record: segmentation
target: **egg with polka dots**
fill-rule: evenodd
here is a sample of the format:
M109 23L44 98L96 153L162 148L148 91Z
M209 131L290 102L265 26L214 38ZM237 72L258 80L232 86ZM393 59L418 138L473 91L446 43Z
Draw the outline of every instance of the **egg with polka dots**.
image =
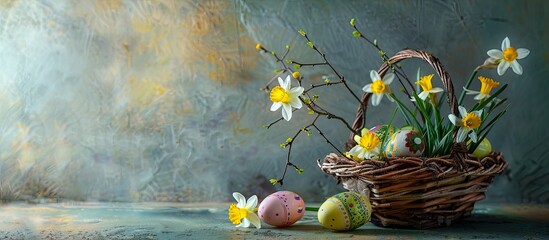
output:
M289 226L293 224L303 217L305 210L305 204L302 198L297 194L293 192L289 191L278 191L266 197L261 203L258 208L258 214L260 219L264 222L270 225L278 227L285 227Z
M366 196L353 192L344 192L335 195L327 199L321 206L318 211L318 220L323 227L333 230L340 231L346 231L355 229L370 221L372 210L371 204Z

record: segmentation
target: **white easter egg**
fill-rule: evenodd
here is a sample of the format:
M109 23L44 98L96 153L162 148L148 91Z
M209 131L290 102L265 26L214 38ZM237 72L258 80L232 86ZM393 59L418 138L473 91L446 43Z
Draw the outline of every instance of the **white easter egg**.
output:
M398 157L417 156L421 156L425 149L425 142L423 138L418 131L411 129L406 129L404 130L400 130L394 133L387 142L384 148L384 154L388 157Z

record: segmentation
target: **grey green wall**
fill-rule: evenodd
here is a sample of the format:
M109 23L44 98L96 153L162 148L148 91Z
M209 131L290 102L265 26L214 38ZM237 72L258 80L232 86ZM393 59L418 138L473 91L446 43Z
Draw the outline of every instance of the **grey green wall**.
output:
M52 198L115 201L227 201L232 191L264 195L276 189L267 180L280 176L286 152L277 146L311 119L301 110L290 123L282 123L266 131L262 126L279 117L279 113L270 113L267 94L259 90L272 76L277 66L267 54L258 54L254 46L258 42L280 53L286 44L294 46L290 58L314 60L315 56L295 30L303 28L345 77L356 92L369 81L368 71L380 65L377 52L352 36L348 22L353 16L367 35L377 39L389 54L406 47L424 49L439 57L458 86L463 85L471 70L485 59L487 50L499 47L503 38L508 35L514 45L531 49L531 56L520 61L524 69L522 77L510 72L499 78L493 71L482 74L510 84L506 91L511 103L508 113L489 137L495 148L503 151L509 164L508 171L497 179L489 191L489 201L549 202L549 149L547 124L549 103L546 99L549 53L547 28L549 3L545 1L206 1L56 1L0 0L0 198L6 200ZM303 138L295 147L294 158L305 170L304 174L289 173L284 188L298 192L311 201L318 201L343 189L318 169L315 161L333 150L321 138ZM357 106L339 87L319 92L323 104L351 121ZM348 133L344 127L329 121L322 121L326 134L339 146L345 141ZM368 118L371 125L387 121L392 105L386 100ZM310 82L321 82L321 75L330 73L326 68L303 69ZM417 65L406 65L412 76Z

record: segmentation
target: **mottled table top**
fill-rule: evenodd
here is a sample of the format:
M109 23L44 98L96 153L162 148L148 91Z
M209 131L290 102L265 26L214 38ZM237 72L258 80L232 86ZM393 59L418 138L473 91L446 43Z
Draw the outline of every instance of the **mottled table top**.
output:
M369 223L351 232L335 232L322 228L317 221L315 212L307 212L304 218L293 226L283 229L271 227L265 224L262 229L250 228L246 229L236 228L229 222L227 215L228 203L194 204L162 203L71 203L30 205L25 203L0 204L0 239L267 239L279 238L290 239L394 239L399 238L446 239L450 238L455 239L549 239L549 205L477 204L473 216L445 228L425 230L409 230L381 228Z

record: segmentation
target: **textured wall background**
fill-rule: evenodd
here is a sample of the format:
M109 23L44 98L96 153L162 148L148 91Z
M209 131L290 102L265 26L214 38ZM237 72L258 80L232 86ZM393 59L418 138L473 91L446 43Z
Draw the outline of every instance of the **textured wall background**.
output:
M85 1L29 0L0 0L0 198L4 200L52 198L117 201L229 201L231 191L263 195L275 190L267 179L279 177L286 153L277 146L311 119L301 110L290 123L283 123L266 130L261 127L280 116L269 111L268 95L259 90L272 76L273 69L278 67L268 55L258 54L254 47L257 41L280 53L286 44L294 46L289 58L315 61L316 56L295 31L302 27L358 92L370 80L367 73L381 64L377 52L352 36L348 21L355 17L365 33L377 39L389 54L406 47L426 49L440 58L458 86L463 85L471 70L485 60L487 50L499 47L503 38L508 35L514 45L531 49L530 57L520 61L525 71L521 77L511 72L500 77L494 72L483 72L485 76L510 84L506 92L512 103L506 118L494 129L490 138L495 148L504 152L509 163L509 170L497 179L489 192L489 201L549 202L549 149L547 124L549 103L546 99L549 54L546 10L549 6L546 1L249 1L242 0L193 1L132 1L110 0ZM342 190L331 177L320 172L315 161L333 150L319 137L304 138L295 146L294 161L306 170L304 174L289 173L283 188L299 192L308 200L318 200ZM352 121L356 105L339 87L319 91L322 103ZM349 133L341 125L322 120L327 136L341 146ZM385 100L369 120L370 126L386 121L390 112L378 110L391 104ZM315 68L302 71L312 83L321 82L328 69ZM417 65L411 64L406 67L413 72Z

